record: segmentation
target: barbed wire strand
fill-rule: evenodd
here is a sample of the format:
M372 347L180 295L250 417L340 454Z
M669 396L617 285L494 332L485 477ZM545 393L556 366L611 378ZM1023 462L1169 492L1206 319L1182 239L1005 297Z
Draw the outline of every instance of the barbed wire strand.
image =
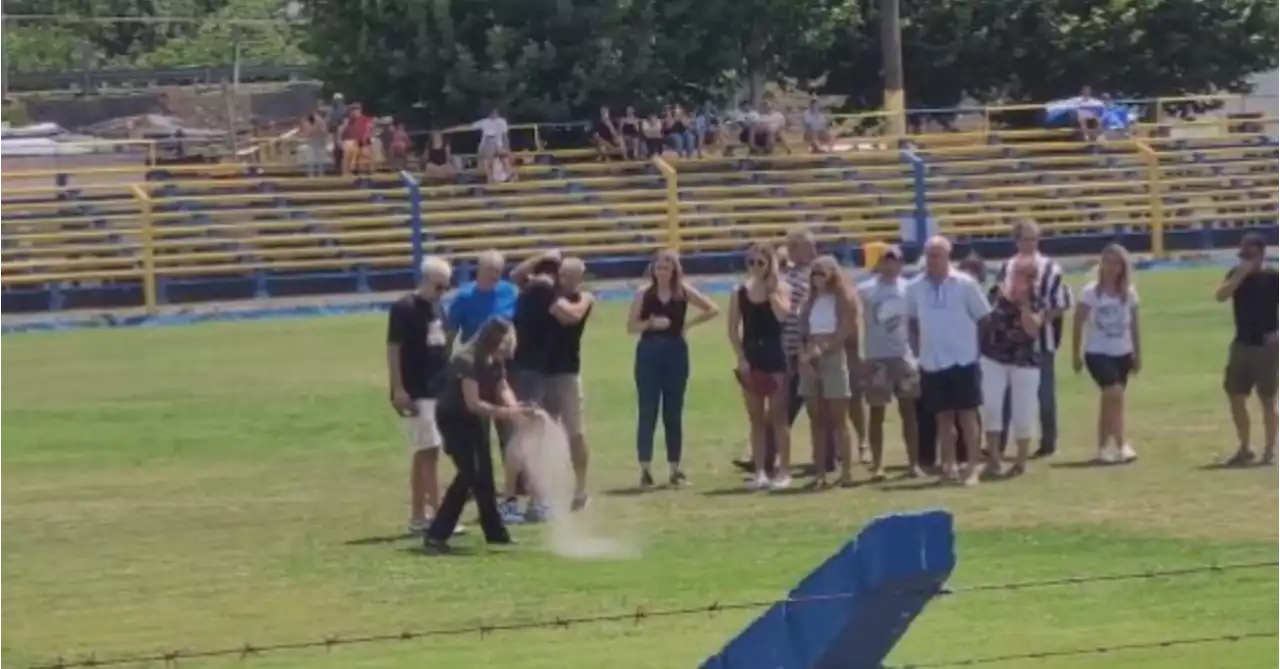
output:
M1280 637L1280 631L1258 631L1227 635L1174 638L1157 641L1143 642L1134 642L1105 646L1083 647L1071 649L1035 651L1020 653L901 665L895 669L934 669L1003 663L1026 660L1043 660L1092 655L1106 655L1118 653L1212 644Z
M461 626L350 636L328 636L318 639L256 645L246 642L240 646L198 650L175 650L121 655L100 660L95 653L78 660L58 659L32 665L28 669L88 669L162 663L171 666L181 661L233 657L246 659L274 653L413 640L428 638L471 635L486 636L492 633L541 629L563 629L583 625L628 622L638 625L650 619L716 614L725 612L760 609L778 604L799 605L853 599L856 593L834 593L821 595L777 599L719 602L693 606L648 610L641 606L632 611ZM915 591L933 597L998 591L1010 591L1101 583L1182 577L1280 567L1280 560L1205 565L1181 568L987 584L951 588L941 587ZM1030 659L1199 644L1278 636L1276 632L1251 632L1245 634L1167 640L1145 644L1123 644L1065 651L1044 651L1026 654L957 660L946 663L908 665L910 669L987 664L1022 659Z

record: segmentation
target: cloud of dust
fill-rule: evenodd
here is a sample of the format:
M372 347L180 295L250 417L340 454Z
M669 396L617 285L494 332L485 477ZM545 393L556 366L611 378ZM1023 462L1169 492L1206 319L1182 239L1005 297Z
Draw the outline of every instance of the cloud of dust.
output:
M533 493L548 507L550 518L548 525L548 548L553 554L572 559L614 559L639 557L639 543L633 535L626 538L617 535L620 529L619 519L611 519L610 526L613 536L602 531L601 524L590 508L577 512L571 512L574 478L568 437L560 424L545 413L540 414L518 425L508 448L508 457L518 458Z

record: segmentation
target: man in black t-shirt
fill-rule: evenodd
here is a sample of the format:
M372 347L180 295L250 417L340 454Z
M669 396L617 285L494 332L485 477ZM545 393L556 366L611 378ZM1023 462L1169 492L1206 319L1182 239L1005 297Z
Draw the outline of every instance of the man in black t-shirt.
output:
M1280 276L1276 269L1264 267L1266 256L1266 241L1254 232L1243 237L1238 256L1239 262L1228 274L1214 296L1219 302L1232 301L1235 335L1230 345L1223 385L1229 399L1233 421L1238 439L1238 450L1228 463L1234 465L1252 464L1256 456L1252 448L1250 418L1247 406L1248 397L1256 390L1263 410L1264 442L1262 460L1264 464L1275 464L1278 426L1277 393L1280 358L1277 354L1277 336L1278 326L1277 303L1280 298Z
M387 335L387 362L391 405L404 422L412 455L410 483L410 532L422 533L430 523L430 514L440 504L437 473L441 436L436 424L436 390L433 381L448 363L447 335L440 300L449 287L452 269L447 261L432 256L422 263L422 282L416 291L397 300L390 308Z
M549 373L545 381L544 405L549 414L561 422L569 439L570 453L575 476L575 486L572 510L584 509L589 500L586 491L588 456L583 418L583 396L581 380L581 341L587 321L594 304L594 296L581 289L586 267L581 259L570 257L562 261L558 275L558 296L550 311L556 323L552 331L552 343L548 365Z

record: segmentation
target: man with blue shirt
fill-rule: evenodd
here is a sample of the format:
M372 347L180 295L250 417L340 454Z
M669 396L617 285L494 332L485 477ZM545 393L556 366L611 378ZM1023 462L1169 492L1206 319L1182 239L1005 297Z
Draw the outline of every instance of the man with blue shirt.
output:
M477 261L476 279L459 287L448 309L447 318L451 345L458 336L468 342L480 329L484 322L495 316L513 319L518 292L516 285L502 278L506 258L499 251L486 251L480 255Z

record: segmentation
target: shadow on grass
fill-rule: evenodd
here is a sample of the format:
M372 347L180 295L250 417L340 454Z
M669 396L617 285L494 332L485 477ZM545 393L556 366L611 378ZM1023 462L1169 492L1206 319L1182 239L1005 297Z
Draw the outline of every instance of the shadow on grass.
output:
M609 489L602 491L605 496L616 497L632 497L655 493L666 488L663 486L655 486L646 487L636 486L621 487Z
M1202 471L1246 471L1274 467L1274 465L1265 463L1259 461L1246 464L1235 464L1228 462L1216 462L1203 464L1196 468Z
M420 535L409 533L403 533L390 535L372 536L344 541L342 545L351 546L365 546L382 545L412 539L420 539Z
M449 552L433 553L428 553L420 546L405 547L398 549L398 552L420 558L429 559L436 559L463 558L476 556L482 553L473 547L463 546L456 546L451 544ZM490 551L483 552L487 555L499 554L507 551Z
M1135 464L1136 460L1125 463L1109 463L1094 459L1087 459L1089 460L1051 463L1047 466L1052 469L1089 469L1115 467L1120 467Z

